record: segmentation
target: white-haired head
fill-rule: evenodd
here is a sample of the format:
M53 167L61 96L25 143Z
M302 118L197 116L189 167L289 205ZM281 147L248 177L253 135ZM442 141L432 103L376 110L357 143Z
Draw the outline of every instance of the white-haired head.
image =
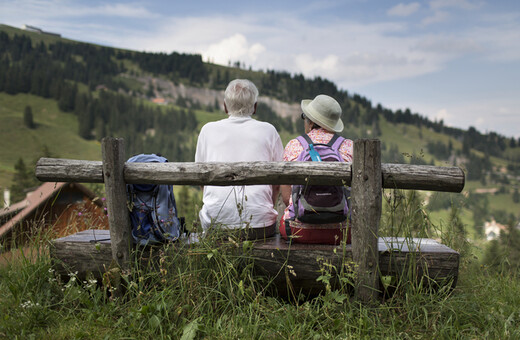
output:
M258 90L252 82L246 79L235 79L229 83L225 91L224 100L227 112L230 116L243 117L251 116L255 111L255 106L258 96Z

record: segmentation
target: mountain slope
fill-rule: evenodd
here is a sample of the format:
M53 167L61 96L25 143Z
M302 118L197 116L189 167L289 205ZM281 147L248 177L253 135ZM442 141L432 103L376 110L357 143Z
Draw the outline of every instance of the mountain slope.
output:
M105 47L22 31L8 26L0 26L0 104L0 187L10 187L16 161L21 157L26 164L33 163L45 147L55 156L80 159L101 159L99 139L109 135L126 138L128 153L147 152L161 152L170 159L179 161L192 159L198 131L205 122L224 118L222 103L223 89L230 80L239 77L252 79L260 89L258 119L269 121L278 128L284 143L301 132L299 99L313 97L320 92L335 96L342 106L346 128L342 134L349 138L379 138L382 142L383 161L444 165L457 165L467 169L467 191L471 193L463 204L465 221L468 225L481 223L474 212L483 209L487 211L486 219L496 216L503 221L520 211L520 204L514 200L514 191L518 189L520 172L520 142L494 133L482 134L472 128L466 131L445 126L440 122L433 122L409 110L395 112L371 103L367 98L341 90L325 78L306 79L302 76L274 71L262 72L202 63L200 56L178 54L144 53ZM24 124L24 111L27 105L31 107L37 128L31 129ZM494 189L485 194L473 195L479 188ZM444 207L439 216L445 218L446 211ZM478 197L485 197L486 203Z

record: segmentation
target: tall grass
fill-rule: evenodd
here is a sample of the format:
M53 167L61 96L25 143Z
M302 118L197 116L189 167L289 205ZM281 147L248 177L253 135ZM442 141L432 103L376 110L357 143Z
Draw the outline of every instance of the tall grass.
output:
M219 237L211 237L191 245L173 244L164 249L152 264L153 270L142 266L137 261L132 270L122 273L125 291L121 298L115 298L111 291L115 285L109 273L101 280L79 278L74 272L62 278L54 271L47 251L45 235L32 242L19 257L11 257L0 269L0 338L107 339L299 339L465 339L488 338L512 339L520 338L520 313L517 307L520 303L520 282L515 275L507 273L493 274L471 260L471 251L466 252L468 260L461 262L458 286L453 290L446 286L434 290L415 282L402 282L399 291L392 297L372 306L362 305L351 297L347 289L328 289L321 295L312 299L286 299L278 297L267 279L253 275L253 259L249 254L251 242L240 243L231 236L224 242ZM344 273L346 281L353 279L350 273ZM418 231L402 231L411 234Z

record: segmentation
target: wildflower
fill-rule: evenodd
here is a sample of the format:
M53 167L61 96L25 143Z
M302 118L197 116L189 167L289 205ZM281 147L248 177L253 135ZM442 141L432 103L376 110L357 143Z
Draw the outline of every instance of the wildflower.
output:
M40 306L39 303L33 303L33 302L29 300L25 302L20 305L20 307L24 308L25 309L31 308L34 307L38 307Z
M82 216L82 212L78 212L78 216Z
M100 200L105 201L107 199L104 197Z

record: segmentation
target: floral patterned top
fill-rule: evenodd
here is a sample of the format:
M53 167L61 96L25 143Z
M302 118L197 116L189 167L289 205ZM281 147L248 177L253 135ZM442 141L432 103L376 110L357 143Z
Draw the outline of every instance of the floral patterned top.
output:
M295 161L303 150L303 147L297 139L292 139L285 147L283 158L284 161ZM331 140L334 134L322 128L312 130L307 134L313 142L326 144ZM340 154L346 162L352 162L353 154L353 141L349 139L346 139L341 145L339 149ZM323 224L318 227L322 228L340 228L345 227L347 222L328 224ZM292 221L290 225L301 228L310 227L316 228L316 226L309 225L298 221ZM289 219L289 209L292 205L292 197L290 197L289 204L284 211L284 219Z

